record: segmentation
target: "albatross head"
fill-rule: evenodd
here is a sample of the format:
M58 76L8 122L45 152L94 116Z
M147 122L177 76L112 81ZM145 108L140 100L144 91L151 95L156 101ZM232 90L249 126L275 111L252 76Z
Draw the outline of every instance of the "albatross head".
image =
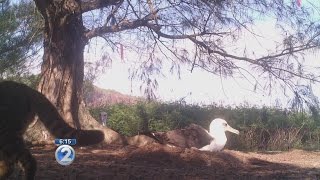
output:
M239 131L235 129L228 125L228 123L223 119L218 118L216 119L215 119L210 123L209 132L210 135L213 139L210 144L207 145L201 148L200 150L207 151L219 151L223 149L227 141L227 138L225 134L225 131L228 131L237 134L239 134Z
M225 120L220 118L217 118L213 120L210 124L210 131L209 129L210 134L215 132L220 133L221 133L222 130L224 134L225 131L233 132L231 133L239 134L239 131L233 128L229 125L228 124Z

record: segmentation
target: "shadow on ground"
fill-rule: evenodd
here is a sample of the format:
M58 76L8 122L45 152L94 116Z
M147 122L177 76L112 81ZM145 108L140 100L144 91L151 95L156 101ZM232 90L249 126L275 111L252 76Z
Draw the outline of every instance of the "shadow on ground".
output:
M203 152L192 149L184 149L153 144L139 148L131 146L122 147L110 146L102 148L88 148L84 149L76 148L76 159L74 163L68 166L61 166L55 161L54 154L55 146L33 148L32 151L36 158L38 163L37 179L64 179L68 180L107 179L179 179L242 179L320 179L320 153L310 154L305 154L313 152L300 151L274 154L244 153L237 151L227 150L215 153L211 152ZM311 158L305 163L297 161L293 158L304 159L307 157Z

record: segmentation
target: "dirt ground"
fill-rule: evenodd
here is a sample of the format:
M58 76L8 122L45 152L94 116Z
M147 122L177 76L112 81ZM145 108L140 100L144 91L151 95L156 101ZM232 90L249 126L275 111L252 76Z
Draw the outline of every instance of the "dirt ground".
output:
M298 150L294 150L287 152L266 152L262 153L242 152L231 150L225 150L221 152L203 152L193 149L185 149L174 147L170 147L157 144L152 144L140 148L132 146L119 147L113 146L82 148L75 148L76 154L76 159L70 166L61 166L55 160L54 152L57 146L52 146L32 147L32 153L36 158L38 163L38 167L36 179L43 180L52 179L56 180L61 179L65 180L84 179L96 180L123 179L161 179L165 180L170 179L188 179L192 180L203 179L320 179L320 152L313 152Z

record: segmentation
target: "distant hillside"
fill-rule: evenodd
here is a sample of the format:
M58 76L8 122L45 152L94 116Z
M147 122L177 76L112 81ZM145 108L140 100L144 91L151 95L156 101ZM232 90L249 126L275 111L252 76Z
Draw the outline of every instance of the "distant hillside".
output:
M134 104L138 102L138 101L142 101L145 100L141 97L137 97L123 94L114 90L108 90L104 89L94 86L93 90L86 94L84 98L85 102L88 107L98 107L111 105L119 103L128 104Z

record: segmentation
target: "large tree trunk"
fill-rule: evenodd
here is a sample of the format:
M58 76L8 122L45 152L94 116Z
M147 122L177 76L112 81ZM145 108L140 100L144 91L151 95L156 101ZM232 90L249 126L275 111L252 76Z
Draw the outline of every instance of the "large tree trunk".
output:
M116 141L121 142L121 136L115 132L102 126L90 116L89 112L85 110L82 101L82 90L84 71L84 59L83 54L85 45L88 41L84 35L84 30L80 6L76 0L55 1L45 0L35 0L37 6L43 16L45 21L44 32L44 51L43 62L41 70L41 79L38 88L38 90L46 96L56 107L67 122L72 126L78 129L82 128L87 129L91 128L104 130L106 137L106 142L111 143ZM41 123L38 121L32 129L33 138L45 141L51 138ZM81 104L81 113L78 112Z
M80 124L78 116L79 105L81 101L81 93L82 89L84 61L83 52L86 41L82 36L82 24L81 15L69 14L71 15L57 16L50 16L46 21L44 39L44 53L43 62L41 70L42 74L38 90L47 96L51 102L55 104L55 105L67 122L72 123L76 128L80 128Z

